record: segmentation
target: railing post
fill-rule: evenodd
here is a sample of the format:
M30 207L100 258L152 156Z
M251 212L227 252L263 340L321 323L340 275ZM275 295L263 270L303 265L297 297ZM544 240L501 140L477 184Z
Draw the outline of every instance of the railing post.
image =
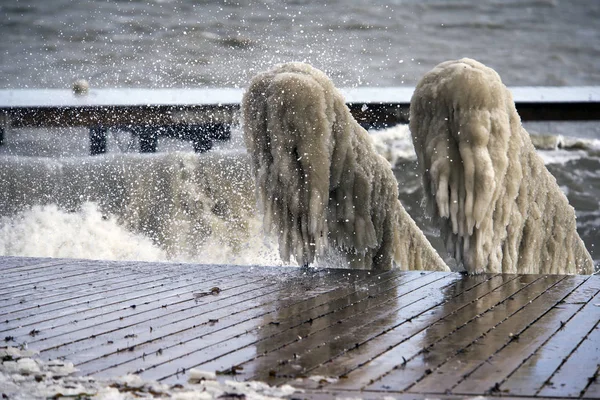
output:
M158 135L157 129L159 129L158 127L144 126L139 129L140 153L155 153L157 149Z
M8 113L4 112L0 112L0 145L4 145L4 137L5 133L8 129L10 119Z
M212 140L209 132L206 126L192 125L187 128L193 144L194 150L197 153L202 153L207 151L212 148Z
M107 145L107 140L106 136L107 130L105 127L99 126L90 127L89 133L90 137L90 154L93 155L103 154L106 153Z

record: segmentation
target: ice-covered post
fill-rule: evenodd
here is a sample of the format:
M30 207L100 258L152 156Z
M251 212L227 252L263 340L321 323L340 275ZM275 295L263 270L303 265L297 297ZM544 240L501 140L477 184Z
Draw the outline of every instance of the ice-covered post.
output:
M7 111L0 111L0 146L4 144L5 134L5 133L8 129L11 123L11 119Z
M576 230L575 212L536 152L528 134L522 126L511 95L495 71L472 59L442 62L420 80L412 97L410 111L410 129L422 172L424 188L433 216L439 223L448 250L471 272L538 273L592 273L593 262Z
M399 202L397 183L389 163L376 152L369 134L354 120L341 94L323 72L303 63L291 63L278 66L255 77L244 95L242 103L244 138L251 157L260 206L264 215L264 227L278 236L280 256L287 261L293 256L300 265L308 265L318 258L339 253L346 263L352 267L386 269L395 264L403 269L449 270L445 264Z

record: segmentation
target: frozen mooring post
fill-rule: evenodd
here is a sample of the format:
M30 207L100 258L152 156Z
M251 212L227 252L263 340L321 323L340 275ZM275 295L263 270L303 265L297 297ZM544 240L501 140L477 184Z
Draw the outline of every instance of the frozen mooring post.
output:
M410 129L423 176L424 189L433 215L439 225L448 250L471 272L537 273L556 274L590 274L593 270L593 262L576 230L575 211L536 152L528 134L522 126L510 92L503 84L495 71L470 58L441 63L422 78L416 88L411 103Z
M445 264L398 200L397 182L388 162L375 151L371 138L352 116L341 94L323 72L303 63L287 63L255 76L242 102L243 125L245 142L251 157L260 206L264 214L264 227L278 235L280 256L287 261L293 256L300 265L312 264L316 259L340 256L353 268L390 269L394 262L400 269L431 270L449 270Z
M242 101L244 137L250 155L265 227L278 236L280 255L286 261L293 257L302 265L313 263L317 258L327 259L332 253L341 254L353 268L387 269L394 263L401 268L440 270L447 268L399 202L396 181L388 163L375 153L368 134L351 115L343 97L324 73L304 63L287 63L255 76ZM511 94L494 71L473 60L463 59L441 64L420 81L412 96L410 126L432 213L439 225L448 250L470 272L591 274L593 262L576 230L574 210L537 154L527 132L522 127Z

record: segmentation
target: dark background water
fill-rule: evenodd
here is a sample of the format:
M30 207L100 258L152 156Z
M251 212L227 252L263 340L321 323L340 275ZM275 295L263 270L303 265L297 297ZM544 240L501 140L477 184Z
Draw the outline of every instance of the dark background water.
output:
M86 78L92 87L160 87L245 86L251 76L279 62L306 61L326 71L339 86L413 86L423 74L442 61L464 57L475 58L496 70L507 85L567 86L600 84L600 0L489 0L477 1L455 0L386 0L369 2L358 0L311 1L305 0L232 1L152 0L112 1L36 0L0 1L0 88L69 88L75 79ZM592 147L582 152L565 154L558 151L549 155L549 168L577 211L579 231L597 263L600 258L600 159L598 150ZM87 145L85 130L33 131L7 132L7 145L0 149L0 162L12 165L39 163L39 157L56 158L85 157ZM420 207L421 193L414 161L407 161L397 170L402 202L428 234L435 235L434 227L429 226ZM538 132L600 139L600 123L591 122L584 124L530 124L527 128ZM38 181L39 177L23 176L23 180Z
M475 58L497 70L507 85L600 85L600 2L591 0L433 0L383 0L379 1L349 0L310 1L306 0L229 1L157 0L107 1L43 0L2 0L0 4L0 87L69 87L74 78L87 78L94 87L151 87L244 86L251 76L277 62L296 60L309 62L327 71L338 85L414 85L420 76L441 61L465 57Z

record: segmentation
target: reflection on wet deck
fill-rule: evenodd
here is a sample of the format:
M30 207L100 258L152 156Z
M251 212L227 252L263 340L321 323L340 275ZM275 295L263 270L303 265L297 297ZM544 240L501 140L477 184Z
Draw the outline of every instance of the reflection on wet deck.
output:
M478 395L600 398L600 276L481 275L468 277L453 273L392 271L377 273L362 271L203 265L0 257L0 332L10 346L27 342L30 349L38 350L43 359L67 358L83 373L106 377L133 373L171 383L182 382L190 367L219 372L222 379L262 380L272 384L288 383L306 389L305 398L351 397L378 398L387 395L402 398Z

